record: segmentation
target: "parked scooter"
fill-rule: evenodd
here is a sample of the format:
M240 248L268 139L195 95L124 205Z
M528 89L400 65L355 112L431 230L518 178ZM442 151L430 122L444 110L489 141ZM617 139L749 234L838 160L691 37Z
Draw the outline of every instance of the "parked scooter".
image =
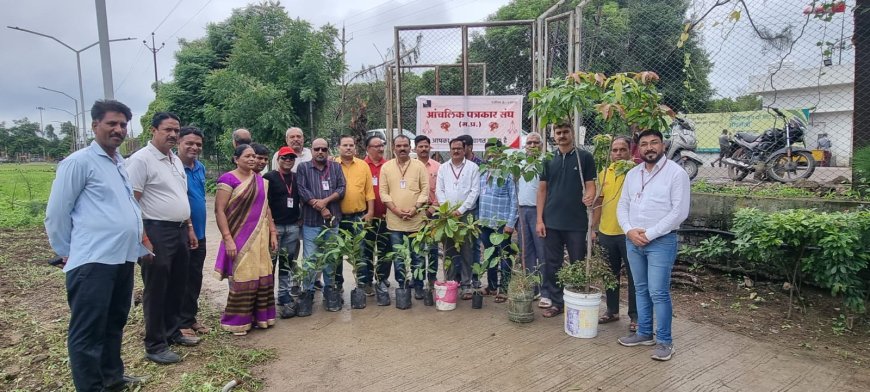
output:
M676 117L670 128L671 132L670 138L666 142L666 157L682 166L689 176L690 180L694 179L697 175L702 162L700 158L695 151L697 148L697 139L694 125L690 120Z
M796 117L789 119L779 110L775 108L770 108L783 120L784 124L783 128L772 128L759 135L739 131L732 140L729 157L722 160L728 167L728 175L732 180L739 181L743 180L749 173L756 172L756 177L760 180L770 179L784 183L792 182L802 178L809 178L814 171L816 164L811 151L805 148L792 146L792 144L804 142L806 127L802 121Z

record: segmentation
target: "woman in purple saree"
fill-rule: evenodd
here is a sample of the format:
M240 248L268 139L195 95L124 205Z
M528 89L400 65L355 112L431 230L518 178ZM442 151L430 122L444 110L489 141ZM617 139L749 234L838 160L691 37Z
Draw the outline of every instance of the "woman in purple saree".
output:
M224 174L218 179L215 200L215 216L222 238L215 265L215 269L221 279L229 279L229 293L227 303L220 322L222 328L239 336L244 335L253 327L264 328L274 325L276 317L275 303L273 291L274 281L270 250L277 250L277 234L266 199L267 184L261 176L253 172L256 162L254 151L250 146L241 145L234 152L237 169Z

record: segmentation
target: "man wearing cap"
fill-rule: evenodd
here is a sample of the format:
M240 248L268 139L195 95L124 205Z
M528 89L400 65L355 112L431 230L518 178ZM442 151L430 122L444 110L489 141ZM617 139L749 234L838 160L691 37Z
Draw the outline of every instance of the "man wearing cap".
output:
M296 185L296 177L292 170L298 157L292 148L284 146L278 150L278 164L276 169L265 174L263 178L269 181L268 194L269 207L278 233L279 250L274 260L274 267L277 271L278 283L277 303L281 319L296 316L296 307L290 292L299 292L299 284L293 280L292 272L293 268L292 263L296 258L299 247L301 216L299 191Z

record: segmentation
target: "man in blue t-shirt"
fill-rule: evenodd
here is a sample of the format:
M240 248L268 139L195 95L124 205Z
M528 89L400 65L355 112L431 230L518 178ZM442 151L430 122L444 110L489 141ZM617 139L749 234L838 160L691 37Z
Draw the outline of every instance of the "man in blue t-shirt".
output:
M180 128L178 154L186 173L188 186L187 193L191 214L191 220L198 242L198 247L190 250L190 260L187 284L182 298L180 332L186 336L194 336L198 333L203 334L207 333L211 329L196 320L198 309L198 300L201 290L203 275L203 267L206 254L205 229L206 215L205 184L206 174L204 166L198 159L203 147L203 133L197 127L188 126Z

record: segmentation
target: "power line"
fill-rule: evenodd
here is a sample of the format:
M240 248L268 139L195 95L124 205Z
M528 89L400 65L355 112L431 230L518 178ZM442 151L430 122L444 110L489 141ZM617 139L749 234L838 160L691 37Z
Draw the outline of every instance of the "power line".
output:
M152 28L152 33L157 31L168 18L178 7L183 1L184 0L179 0L175 5L166 15L157 26L153 30Z
M390 19L385 20L380 22L379 24L384 25L390 25L391 22L396 21L420 14L447 3L454 1L455 0L448 0L443 3L439 3L412 13L403 15ZM395 26L388 26L390 27L382 28L377 30L373 30L361 35L362 36L372 35L373 34L386 31L393 30ZM466 6L479 0L471 0L461 6ZM354 32L350 33L353 34Z
M199 8L199 10L195 13L184 23L174 32L169 36L169 39L172 39L174 37L185 27L197 16L214 0L209 0L205 2L203 6Z
M417 2L425 1L427 0L413 0L408 2L380 13L376 13L370 16L363 18L355 20L351 23L347 24L346 27L354 26L364 21L372 19L381 17L385 14L392 12ZM363 11L357 14L364 14L385 5L392 1L387 1L382 3Z

